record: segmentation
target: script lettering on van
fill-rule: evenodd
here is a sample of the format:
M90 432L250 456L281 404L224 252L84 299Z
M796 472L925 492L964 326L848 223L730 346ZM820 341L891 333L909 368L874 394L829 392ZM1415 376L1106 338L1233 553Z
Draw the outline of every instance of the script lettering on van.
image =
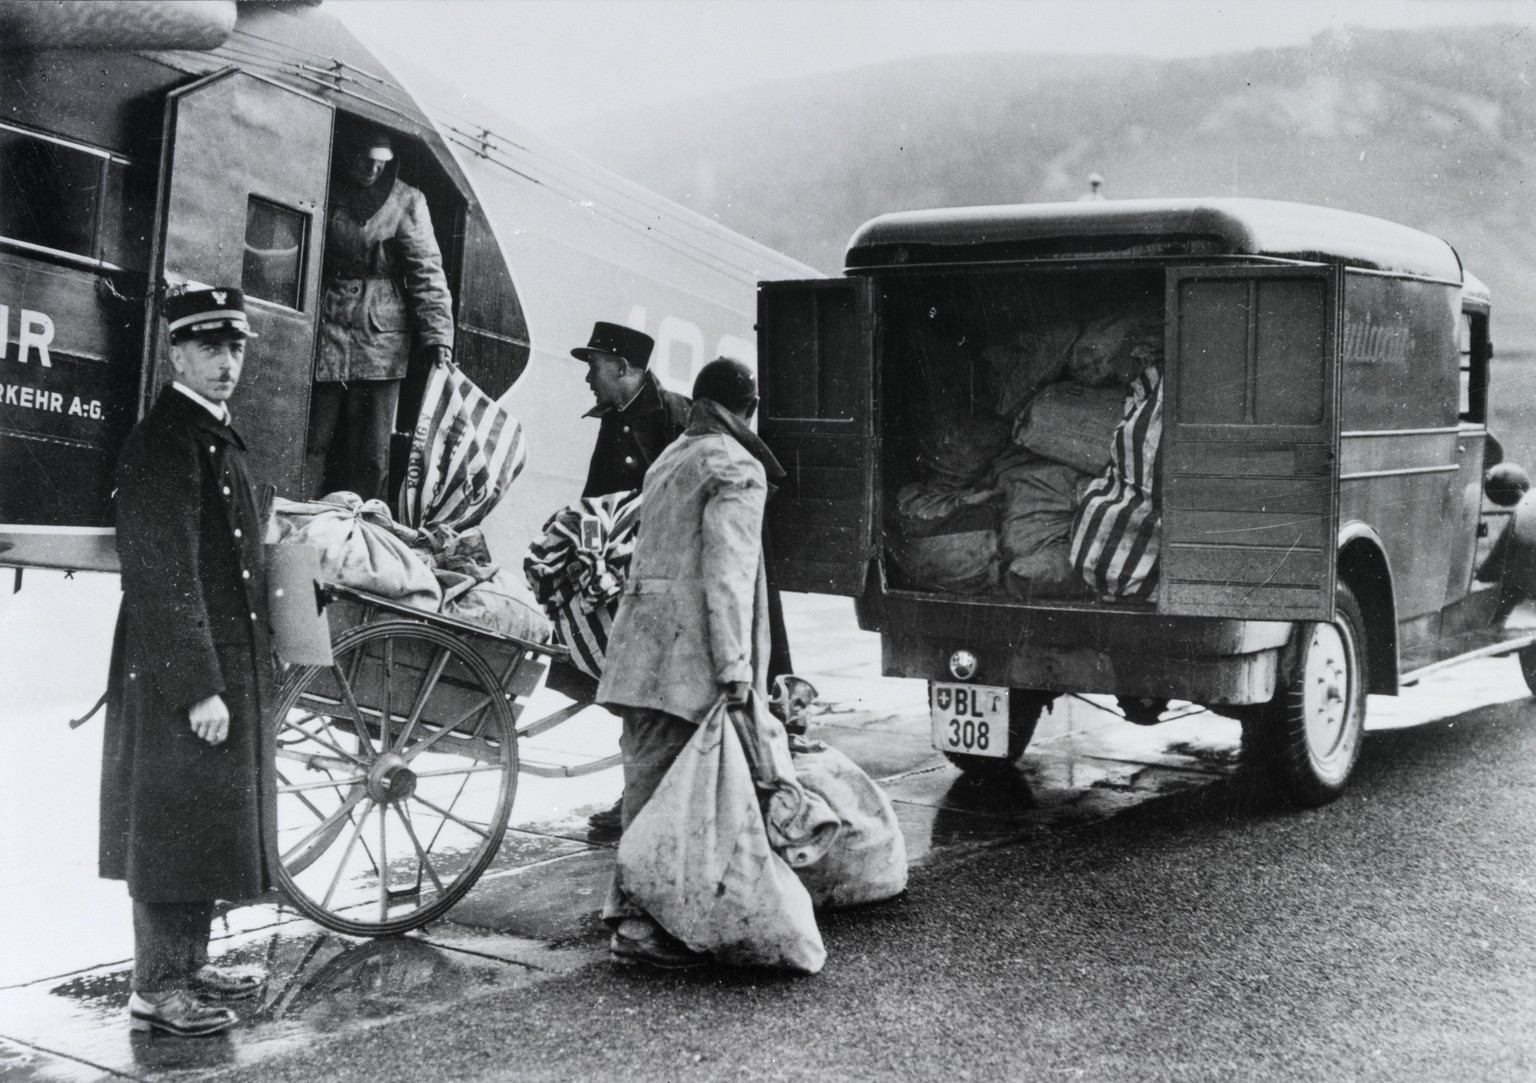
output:
M1341 363L1364 365L1405 365L1414 351L1413 333L1406 314L1392 311L1355 313L1346 309L1340 355Z

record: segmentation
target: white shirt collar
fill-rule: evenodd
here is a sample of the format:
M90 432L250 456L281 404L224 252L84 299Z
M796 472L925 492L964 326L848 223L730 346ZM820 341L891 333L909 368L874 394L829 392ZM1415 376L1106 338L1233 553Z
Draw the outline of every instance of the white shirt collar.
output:
M226 424L231 424L231 416L226 403L214 403L177 381L173 381L171 385L173 388L204 408L216 419Z

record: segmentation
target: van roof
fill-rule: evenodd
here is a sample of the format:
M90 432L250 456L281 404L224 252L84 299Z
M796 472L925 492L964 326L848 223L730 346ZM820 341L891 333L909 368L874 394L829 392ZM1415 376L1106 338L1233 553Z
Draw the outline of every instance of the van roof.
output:
M1024 259L1059 259L1083 256L1175 256L1246 255L1344 263L1356 267L1461 282L1463 275L1459 258L1448 242L1402 224L1334 208L1260 199L1216 198L1083 201L936 209L885 214L862 224L849 242L845 263L849 270L908 264Z

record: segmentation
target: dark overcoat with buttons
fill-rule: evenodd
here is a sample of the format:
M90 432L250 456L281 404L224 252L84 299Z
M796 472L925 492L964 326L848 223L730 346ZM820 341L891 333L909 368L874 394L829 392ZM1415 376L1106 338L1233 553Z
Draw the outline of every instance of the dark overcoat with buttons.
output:
M117 536L123 595L112 653L101 780L99 869L103 878L126 879L131 897L146 902L250 899L269 889L270 879L265 842L274 838L274 736L268 719L273 679L263 557L264 526L244 464L244 445L236 432L179 391L166 386L154 407L131 433L120 458L116 498ZM224 698L231 716L228 738L217 747L204 742L189 726L188 707L216 693Z
M652 373L646 370L640 389L632 401L622 408L601 412L596 407L586 415L600 417L600 429L590 462L582 497L593 497L640 488L648 468L687 427L690 399L662 388Z

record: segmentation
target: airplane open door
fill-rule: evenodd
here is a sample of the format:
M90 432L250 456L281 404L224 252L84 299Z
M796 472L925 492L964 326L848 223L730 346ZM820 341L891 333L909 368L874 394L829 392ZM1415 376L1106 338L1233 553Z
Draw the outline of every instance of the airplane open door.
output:
M319 300L325 201L329 177L333 108L324 102L231 67L168 94L162 161L156 270L161 287L192 281L210 285L238 285L244 288L251 327L260 337L249 344L241 383L230 405L248 447L253 479L275 484L280 494L300 496ZM162 320L151 318L144 369L145 407L172 376Z
M873 367L875 327L874 288L868 278L760 282L758 298L758 348L761 402L758 431L788 473L765 510L776 583L780 589L857 596L862 592L872 551L873 481L877 449Z
M1329 266L1178 268L1167 273L1167 381L1163 414L1162 456L1164 541L1158 611L1167 614L1278 620L1326 621L1333 619L1338 511L1338 411L1337 368L1338 272Z

